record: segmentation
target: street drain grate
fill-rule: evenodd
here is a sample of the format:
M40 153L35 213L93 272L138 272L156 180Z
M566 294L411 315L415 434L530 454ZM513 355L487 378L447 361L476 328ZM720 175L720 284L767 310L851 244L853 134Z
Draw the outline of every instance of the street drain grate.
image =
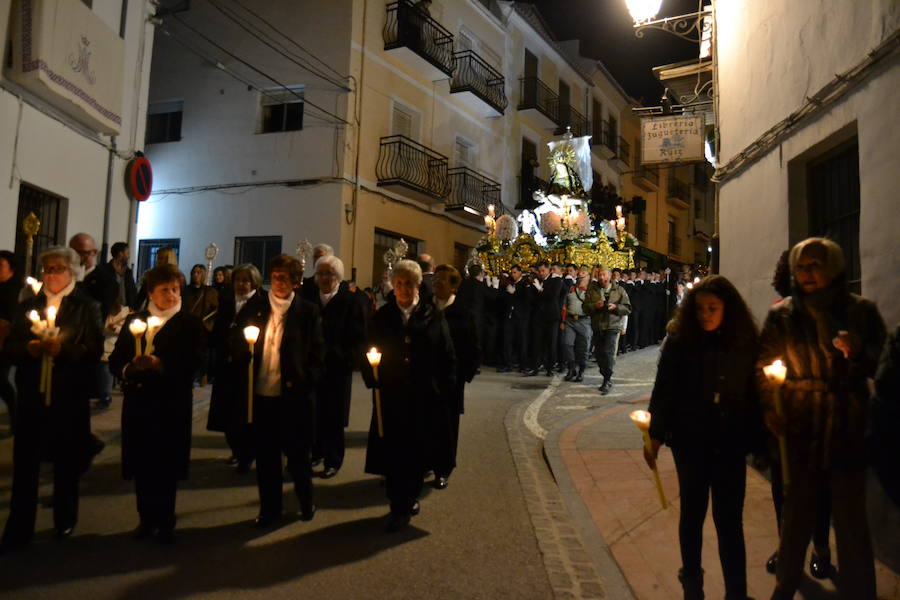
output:
M522 390L534 390L545 389L548 384L534 383L518 383L510 385L511 389Z

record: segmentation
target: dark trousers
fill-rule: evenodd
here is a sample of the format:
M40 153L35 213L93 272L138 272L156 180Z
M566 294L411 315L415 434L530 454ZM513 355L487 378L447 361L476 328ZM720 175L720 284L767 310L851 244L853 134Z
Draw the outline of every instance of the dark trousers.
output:
M6 406L11 430L14 432L16 423L16 391L10 379L10 372L12 365L6 361L0 360L0 399Z
M819 471L793 462L789 471L791 479L782 507L782 525L776 576L776 586L772 599L792 599L797 587L803 576L803 568L810 538L815 527L821 488L825 488L830 496L840 572L838 587L841 597L863 600L874 600L876 596L874 561L866 514L864 470L839 470Z
M410 515L414 504L420 495L423 487L423 476L422 469L416 466L419 461L404 461L392 464L385 475L385 487L387 496L389 500L391 513L402 515Z
M138 514L142 525L170 531L175 528L176 518L175 514L177 479L174 469L168 468L164 465L145 466L145 467L135 472L134 477Z
M309 509L313 503L313 496L311 460L311 443L307 436L301 435L296 417L281 397L256 396L254 400L254 436L255 442L257 479L260 502L260 515L268 517L281 515L282 509L283 480L282 475L282 456L287 457L287 467L293 479L295 493L300 503L301 509Z
M348 412L347 407L351 393L352 379L352 372L327 376L321 385L317 386L316 399L316 436L313 451L313 459L323 459L325 468L341 469L345 454L345 443L344 428L346 424L345 417Z
M818 550L824 551L829 549L829 535L831 524L831 500L828 488L824 485L820 485L817 501L815 523L812 535L814 547ZM771 464L771 491L780 535L784 497L784 488L782 480L782 472L780 463L776 458Z
M719 553L727 597L745 598L746 594L746 560L742 516L746 484L746 464L742 455L738 453L724 453L704 448L672 448L678 477L681 503L679 525L679 537L683 568L686 578L698 578L701 572L702 531L711 492L713 518L717 533Z
M532 343L532 351L530 364L532 369L538 369L542 367L549 370L555 366L557 357L557 347L560 321L558 320L546 321L540 320L534 323Z
M40 425L24 418L14 439L13 454L13 483L9 515L3 535L3 542L12 544L27 543L33 537L37 509L41 452L41 438ZM77 522L79 499L79 479L83 463L82 442L69 444L62 440L57 440L53 458L53 502L54 526L58 530L74 527Z
M527 314L520 314L514 313L504 321L504 362L506 366L511 367L518 365L521 369L528 367L529 331L530 320Z
M618 339L620 334L619 330L603 330L594 332L593 339L595 354L599 370L605 380L610 380L612 376L615 365L618 345Z
M640 323L642 316L639 310L633 307L631 312L628 317L628 323L625 338L626 345L633 349L638 348L638 343Z
M255 457L255 443L250 428L245 422L241 424L229 427L225 432L226 441L234 456L240 464L249 466L253 461Z
M463 401L465 382L455 384L452 394L445 411L446 426L442 431L435 431L435 439L445 438L448 446L443 449L442 444L438 444L434 470L437 477L449 477L456 466L460 419L460 408ZM458 373L457 377L462 378Z

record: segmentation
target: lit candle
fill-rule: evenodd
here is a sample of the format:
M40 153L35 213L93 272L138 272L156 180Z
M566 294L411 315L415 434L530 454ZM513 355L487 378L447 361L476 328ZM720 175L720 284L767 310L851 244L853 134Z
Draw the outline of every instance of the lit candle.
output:
M489 216L493 218L494 216L495 218L495 208L494 204L489 204L487 207Z
M617 218L621 218L623 216L622 211L622 206L620 205L616 205L615 210L616 208L616 214Z
M781 394L781 388L786 378L787 369L782 360L778 359L771 364L763 367L764 374L770 383L774 384L773 391L773 400L774 408L779 420L783 418L783 410ZM782 470L782 480L785 487L789 484L789 473L787 459L787 453L786 440L783 433L778 436L780 458Z
M374 390L375 400L376 421L379 438L384 436L383 428L382 409L380 395L380 388L377 386L378 382L378 367L381 361L382 355L376 347L372 347L366 355L367 359L373 370L373 374L376 385Z
M491 230L491 217L487 214L484 218L485 227L486 227L489 233Z
M147 330L147 323L139 319L133 319L129 325L129 329L134 338L135 344L135 356L142 355L143 353L141 347L141 338Z
M34 294L37 295L42 287L42 283L33 277L29 275L26 279L26 283L30 286Z
M53 306L49 306L46 310L48 327L51 335L55 327L57 312L57 307Z
M258 339L260 331L259 327L251 325L244 328L243 332L245 339L248 344L250 352L250 361L248 367L248 394L247 398L248 418L248 423L252 423L253 421L254 367L254 358L255 344Z
M153 353L154 349L153 342L155 335L164 323L161 318L154 316L150 316L147 321L147 341L145 354L149 355Z
M699 283L701 279L698 275L697 277L695 277L693 282L695 283Z
M651 416L650 413L644 410L637 410L630 413L630 417L635 424L642 433L645 449L648 454L652 454L652 442L649 433L649 429ZM667 508L667 504L656 464L654 463L651 469L654 475L655 483L663 510Z

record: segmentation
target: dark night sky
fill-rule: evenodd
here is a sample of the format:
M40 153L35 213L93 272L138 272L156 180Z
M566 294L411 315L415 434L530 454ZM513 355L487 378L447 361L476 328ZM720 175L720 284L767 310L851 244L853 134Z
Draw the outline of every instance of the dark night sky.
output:
M644 105L656 105L663 91L650 68L698 57L698 44L683 41L671 34L659 31L648 31L642 39L634 35L633 24L624 0L533 0L558 40L581 39L581 53L587 57L600 59L624 89L638 101L644 100ZM698 11L698 0L663 0L658 19Z

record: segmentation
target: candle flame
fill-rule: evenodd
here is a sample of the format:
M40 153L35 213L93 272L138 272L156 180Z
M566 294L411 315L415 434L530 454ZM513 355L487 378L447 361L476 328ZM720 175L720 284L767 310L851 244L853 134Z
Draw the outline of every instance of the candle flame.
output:
M32 323L36 323L40 321L41 320L39 314L36 310L30 310L27 316Z
M367 359L371 366L376 367L380 364L382 354L378 351L376 347L372 347L366 355Z
M26 282L32 289L34 294L37 295L42 287L42 283L33 277L31 276L26 278Z
M154 316L150 316L147 321L148 329L153 330L160 328L162 326L163 322L161 318Z
M645 410L636 410L630 413L630 417L637 427L643 431L649 429L650 422L651 418L651 414Z
M243 331L245 339L249 344L255 344L258 338L260 331L259 327L251 325L244 328Z
M58 307L50 305L52 306L47 307L46 311L48 319L49 320L55 320L55 319L57 315L57 308Z
M147 329L147 323L139 319L134 319L129 325L129 329L133 336L138 337L144 334Z
M763 371L765 375L769 380L779 384L783 383L786 377L787 368L786 367L781 359L777 359L771 364L763 367Z

